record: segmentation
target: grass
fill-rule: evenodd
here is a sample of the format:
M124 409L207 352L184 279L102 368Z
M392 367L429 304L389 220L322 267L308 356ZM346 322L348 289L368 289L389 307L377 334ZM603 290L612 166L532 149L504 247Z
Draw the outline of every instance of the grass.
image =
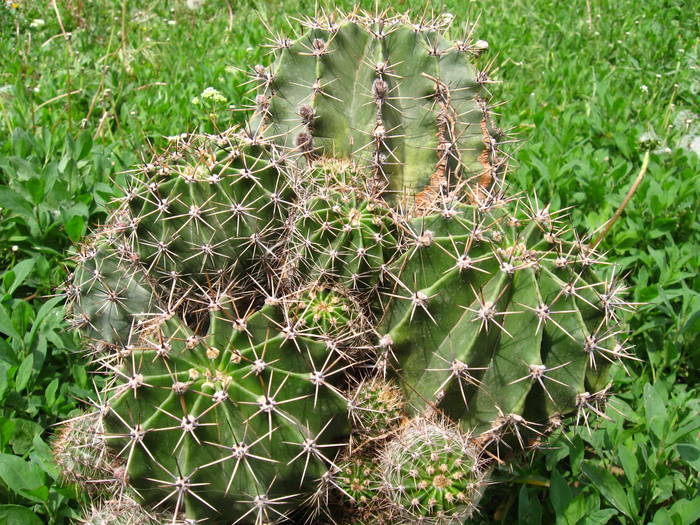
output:
M559 524L689 524L700 518L697 478L700 467L700 404L697 385L700 360L700 224L696 211L700 196L698 145L700 132L700 23L689 3L679 0L561 2L513 0L483 2L443 1L439 9L455 14L457 24L480 17L476 37L491 43L482 65L492 62L493 100L504 100L497 123L521 140L509 150L515 159L509 179L513 191L533 192L556 208L568 207L576 227L583 233L600 228L616 209L639 171L646 151L650 152L648 172L632 201L601 246L628 277L631 300L642 304L629 321L638 359L616 375L614 389L619 392L604 418L589 422L590 426L552 437L543 452L497 471L484 499L480 523ZM210 0L198 11L187 10L184 1L73 1L19 2L0 7L0 222L0 326L0 524L69 524L87 501L73 486L60 486L49 448L54 423L71 415L92 390L76 340L63 323L61 298L52 296L70 270L69 247L105 217L105 203L114 195L120 172L167 144L167 137L186 131L223 129L243 118L226 106L246 104L243 69L266 59L264 19L273 28L285 28L284 15L313 14L314 1L231 2ZM196 104L192 101L211 85L224 95L228 103ZM388 3L401 11L414 3L396 0Z

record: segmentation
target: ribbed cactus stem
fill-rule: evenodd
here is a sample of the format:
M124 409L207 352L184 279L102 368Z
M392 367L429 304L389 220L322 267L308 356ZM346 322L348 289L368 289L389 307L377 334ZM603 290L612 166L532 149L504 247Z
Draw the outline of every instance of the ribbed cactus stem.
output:
M392 343L391 348L399 363L399 376L410 405L418 413L432 406L459 423L465 431L493 433L495 438L507 433L537 439L551 423L580 406L579 395L602 390L607 383L608 365L628 355L617 339L621 331L610 303L612 281L602 280L596 273L599 256L579 241L567 241L558 221L546 208L529 208L510 201L483 208L462 205L412 220L413 246L391 267L397 282L379 332Z
M348 158L374 175L374 183L386 188L390 195L400 194L399 199L430 200L445 188L469 182L475 190L475 196L492 185L502 161L497 155L489 129L488 110L480 85L488 80L484 73L478 73L471 64L470 55L480 51L465 40L451 40L445 37L450 21L445 18L412 23L405 17L379 17L357 13L337 18L332 16L306 21L307 33L294 42L284 39L277 41L277 57L271 67L255 66L252 77L259 87L251 129L285 149L300 154L309 161L318 158Z

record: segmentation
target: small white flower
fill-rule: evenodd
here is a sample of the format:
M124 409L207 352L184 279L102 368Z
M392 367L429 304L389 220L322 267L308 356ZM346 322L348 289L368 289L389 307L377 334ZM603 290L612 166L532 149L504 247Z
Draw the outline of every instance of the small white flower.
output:
M217 103L224 103L228 100L222 95L220 91L212 87L206 87L199 96L203 99L210 100Z
M641 85L640 88L644 93L648 93L649 89L648 91L648 86L645 85Z
M33 20L30 24L30 28L37 29L41 28L46 24L45 20L38 18Z
M168 25L176 25L176 21L174 20L169 20L167 21Z
M186 3L187 8L191 10L198 10L204 5L205 1L206 0L187 0Z

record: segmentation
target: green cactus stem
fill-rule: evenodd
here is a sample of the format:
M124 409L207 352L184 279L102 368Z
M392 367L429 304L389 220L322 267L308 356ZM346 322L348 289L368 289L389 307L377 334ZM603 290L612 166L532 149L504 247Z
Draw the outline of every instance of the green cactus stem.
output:
M515 434L523 447L522 436L528 433L533 440L564 415L581 409L581 395L606 389L609 364L628 356L617 337L622 333L610 296L615 283L600 279L596 270L604 264L583 242L566 240L564 231L546 207L528 208L521 203L500 201L484 207L461 205L443 208L412 221L413 243L391 268L397 284L389 294L392 300L378 329L398 361L397 373L412 410L419 414L431 407L459 422L465 432L492 433L494 440L507 433Z
M106 392L105 438L108 445L125 463L130 485L143 501L156 510L167 508L193 519L208 519L216 524L237 516L241 524L281 518L331 465L334 452L341 447L348 428L345 401L332 384L333 369L328 364L331 347L321 338L306 337L287 321L290 317L281 306L270 306L245 314L238 313L232 303L212 312L207 335L197 336L175 317L157 319L140 334L140 340L123 364L114 368L114 377Z
M276 59L269 68L257 64L253 69L252 80L258 86L254 116L249 125L251 135L263 137L286 150L302 154L308 161L317 157L350 159L374 175L374 181L389 192L424 199L448 186L469 182L475 188L488 189L495 180L502 161L498 156L489 128L487 107L480 85L489 80L487 75L474 69L470 57L482 50L465 40L450 40L444 36L451 22L447 18L423 19L416 23L403 16L387 17L354 12L343 17L328 16L304 21L308 31L295 42L281 37L276 40Z

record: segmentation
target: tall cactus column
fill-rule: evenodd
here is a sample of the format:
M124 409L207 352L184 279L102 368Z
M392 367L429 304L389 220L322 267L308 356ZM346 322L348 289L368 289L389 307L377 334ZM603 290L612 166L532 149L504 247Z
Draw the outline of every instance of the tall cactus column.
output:
M501 165L489 128L488 109L482 96L480 83L486 80L485 74L476 72L470 62L470 54L480 50L466 41L451 41L442 36L448 25L446 19L413 23L403 17L386 18L352 14L337 22L331 18L307 21L308 32L295 43L281 38L277 43L277 58L268 70L257 65L252 78L259 84L255 116L250 125L253 133L260 134L286 149L302 153L308 158L347 158L374 174L378 185L403 202L430 200L443 189L466 183L482 190L490 188Z

